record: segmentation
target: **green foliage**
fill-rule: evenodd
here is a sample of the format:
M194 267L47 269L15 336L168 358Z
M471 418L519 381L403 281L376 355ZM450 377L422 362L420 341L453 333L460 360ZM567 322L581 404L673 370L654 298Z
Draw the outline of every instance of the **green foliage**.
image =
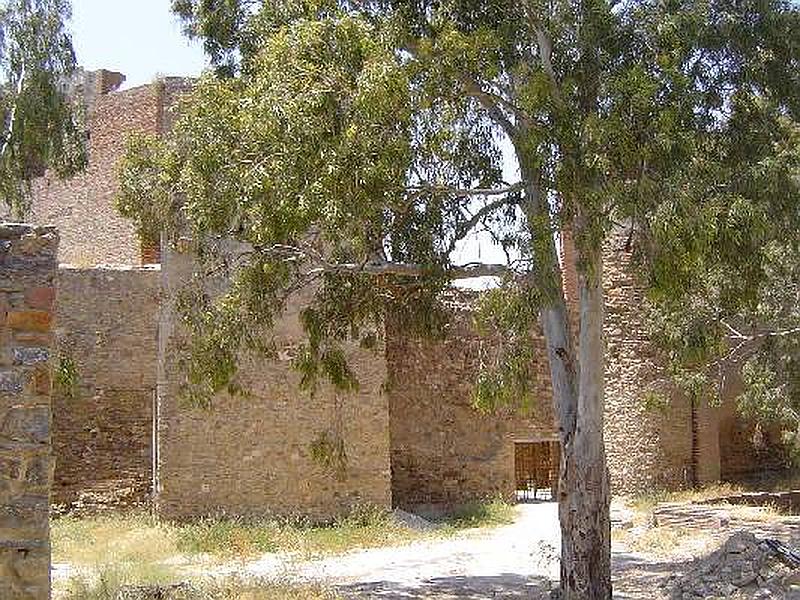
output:
M488 409L514 401L529 402L533 390L532 337L536 311L563 301L554 230L570 226L579 251L578 270L590 282L600 274L599 249L611 226L630 228L629 248L637 253L654 310L653 324L675 364L674 372L699 396L714 387L707 370L728 349L724 322L761 335L760 323L791 330L791 298L776 284L797 258L800 79L800 10L788 0L638 2L391 1L284 0L277 2L175 0L172 5L190 34L202 40L218 70L203 77L183 105L171 141L133 140L121 169L120 208L144 231L191 236L200 256L200 275L227 273L232 285L211 293L200 284L183 312L191 335L188 383L199 400L235 383L240 350L261 345L291 296L302 288L314 291L302 320L309 338L295 362L309 391L324 377L345 389L355 389L356 379L344 360L346 344L378 341L387 316L416 332L440 332L438 300L454 273L454 250L461 241L485 231L508 253L510 274L488 298L480 316L503 340L500 354L487 360L478 386L477 403ZM519 183L503 181L503 149L509 149L519 168ZM760 347L782 357L788 335ZM222 248L221 238L240 245L237 253Z
M27 211L31 180L50 168L59 176L66 177L85 167L85 132L81 122L81 109L70 102L65 93L66 82L75 69L75 56L66 25L71 15L69 0L6 0L0 4L0 203L5 204L19 218Z
M62 353L59 358L54 370L54 382L58 392L67 398L74 399L77 393L79 378L76 363L70 355Z
M312 441L309 447L311 458L327 470L331 471L340 479L345 479L347 471L347 456L344 438L339 434L326 429Z
M490 340L491 356L482 356L482 363L474 394L474 404L483 411L490 412L504 406L517 406L529 412L536 407L535 385L537 377L536 370L536 353L533 337L537 331L539 310L541 303L536 287L515 285L511 283L503 287L487 291L480 296L475 316L476 324L480 332Z

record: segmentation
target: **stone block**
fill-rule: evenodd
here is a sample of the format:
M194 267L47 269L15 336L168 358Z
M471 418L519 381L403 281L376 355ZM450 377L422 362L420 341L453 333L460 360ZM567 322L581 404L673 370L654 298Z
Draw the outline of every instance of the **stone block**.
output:
M49 556L49 551L47 547L35 546L31 547L21 546L22 547L0 548L0 597L4 600L46 600L50 599Z
M23 389L23 379L22 375L19 371L9 370L0 371L0 393L13 395L21 393Z
M51 313L40 310L22 310L20 311L9 311L6 316L6 325L10 328L16 330L22 330L38 332L45 332L49 331L52 320Z
M0 423L0 437L30 444L48 444L50 440L50 405L40 405L38 406L15 406L9 409Z
M47 362L49 359L49 349L45 347L16 347L11 350L14 365L29 366Z
M0 600L48 600L50 596L49 500L52 475L50 440L49 364L51 337L48 333L51 327L58 238L55 229L16 224L0 224L0 365L0 453Z
M22 458L15 452L13 455L4 453L0 454L0 480L17 480L20 476L22 465Z
M34 503L29 496L21 495L17 492L4 499L0 497L0 540L11 542L17 540L46 540L48 530L49 508L49 499L46 495L39 497L38 503Z
M48 311L52 311L54 305L56 292L54 287L33 287L25 291L25 302L29 308Z
M13 340L15 344L27 346L38 346L49 347L52 342L52 336L48 333L35 333L23 331L16 331L13 336Z

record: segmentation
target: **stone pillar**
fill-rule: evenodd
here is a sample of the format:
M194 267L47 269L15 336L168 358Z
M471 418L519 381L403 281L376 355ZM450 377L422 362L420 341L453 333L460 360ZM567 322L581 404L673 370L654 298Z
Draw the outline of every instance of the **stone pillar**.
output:
M49 356L52 338L51 325L55 295L58 236L55 228L13 224L0 224L0 597L4 600L45 600L50 598L49 499L53 462L51 450L50 427L51 418Z

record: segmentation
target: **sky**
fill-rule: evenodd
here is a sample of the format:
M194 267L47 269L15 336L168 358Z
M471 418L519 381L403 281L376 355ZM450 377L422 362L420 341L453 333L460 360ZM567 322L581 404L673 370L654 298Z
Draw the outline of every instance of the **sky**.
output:
M191 42L182 34L180 24L170 10L170 0L72 0L73 18L71 27L78 63L88 70L103 68L123 73L126 77L124 88L133 87L151 82L158 75L194 76L200 73L205 65L205 58L200 44Z

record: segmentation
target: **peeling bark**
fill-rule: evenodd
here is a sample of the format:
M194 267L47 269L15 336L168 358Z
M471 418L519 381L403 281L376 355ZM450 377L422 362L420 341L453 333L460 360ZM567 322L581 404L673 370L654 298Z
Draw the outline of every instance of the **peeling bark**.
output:
M578 347L577 353L573 345L555 239L549 234L547 252L539 257L536 266L538 284L550 290L541 309L541 323L547 347L554 402L562 448L558 497L561 534L561 600L610 600L612 596L610 565L610 492L603 437L604 389L602 254L598 247L590 256L582 256L579 286L580 317ZM534 236L536 224L544 218L549 219L549 206L540 199L534 171L521 162L522 177L527 183L523 209Z
M602 335L603 315L603 296L601 284L602 261L599 252L591 258L590 273L580 273L579 278L580 312L578 409L574 434L562 451L561 480L559 503L559 511L562 533L561 587L563 600L606 600L612 597L610 570L610 519L609 515L610 491L603 436L604 388L604 352Z

